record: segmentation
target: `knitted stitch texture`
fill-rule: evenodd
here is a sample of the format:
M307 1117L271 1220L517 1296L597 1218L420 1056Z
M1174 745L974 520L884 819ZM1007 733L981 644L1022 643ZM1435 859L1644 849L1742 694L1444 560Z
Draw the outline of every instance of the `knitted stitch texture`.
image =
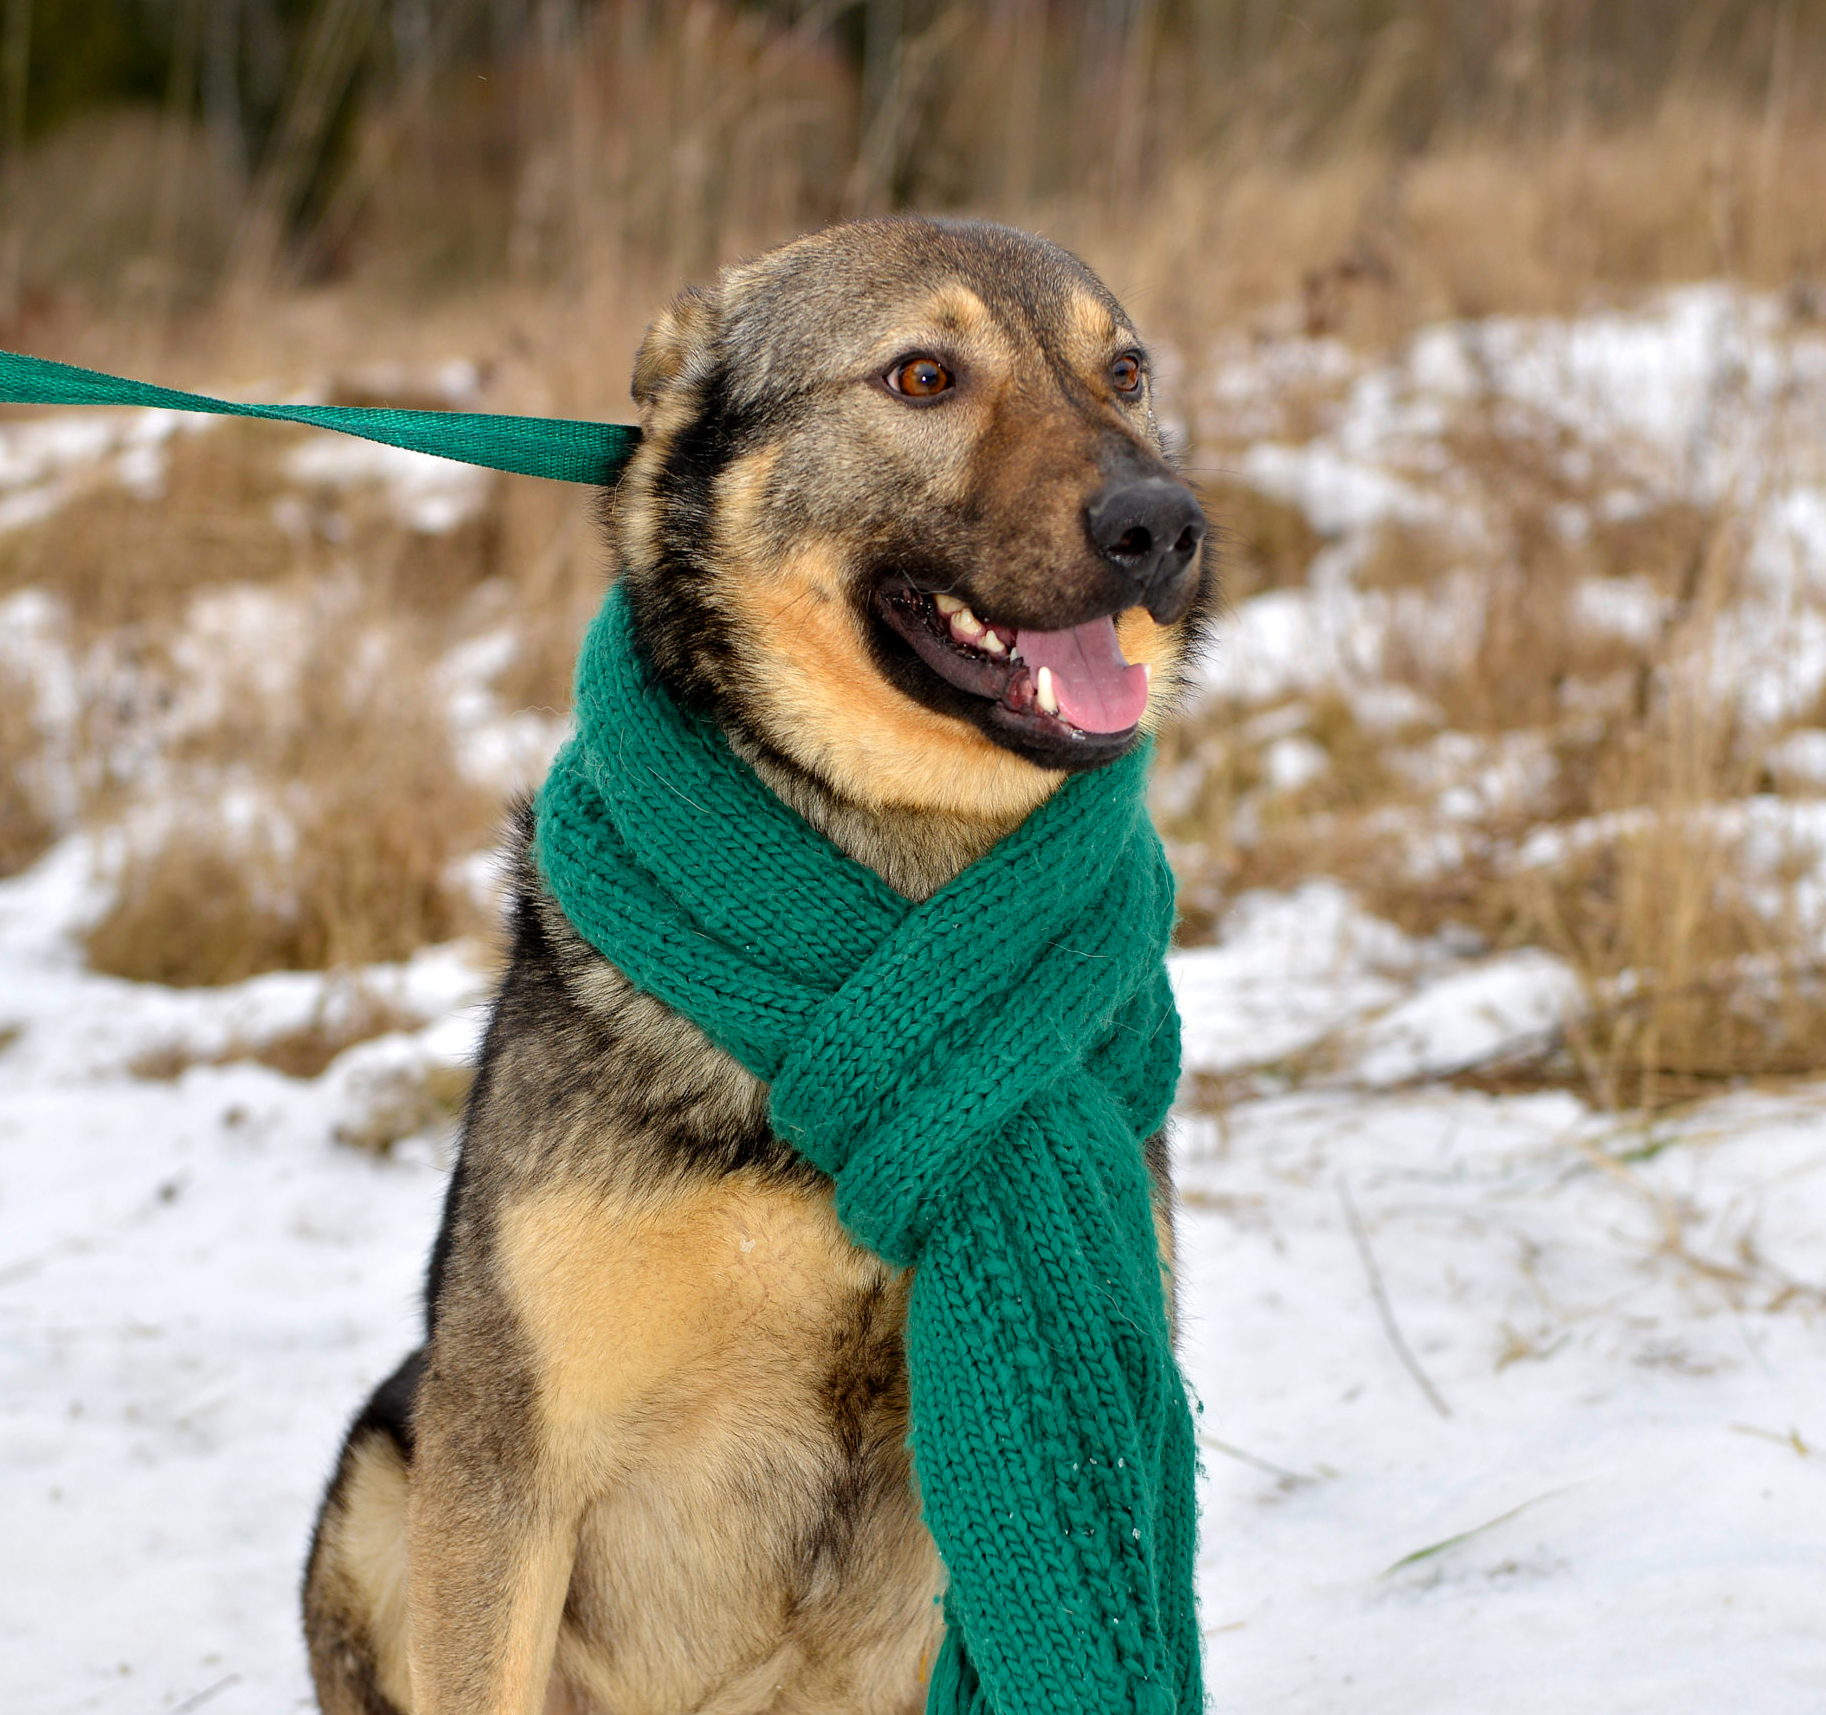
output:
M1069 781L992 851L923 904L913 904L830 843L768 789L711 722L678 706L638 660L623 595L612 592L585 642L577 673L577 733L556 760L538 799L536 849L547 882L573 925L636 985L665 1001L768 1085L774 1131L835 1182L837 1214L856 1241L913 1274L907 1336L914 1462L925 1516L947 1569L946 1638L929 1686L930 1715L1197 1715L1203 1705L1193 1591L1195 1445L1186 1392L1172 1352L1142 1142L1164 1119L1178 1075L1179 1029L1162 959L1173 915L1171 875L1143 807L1144 751Z

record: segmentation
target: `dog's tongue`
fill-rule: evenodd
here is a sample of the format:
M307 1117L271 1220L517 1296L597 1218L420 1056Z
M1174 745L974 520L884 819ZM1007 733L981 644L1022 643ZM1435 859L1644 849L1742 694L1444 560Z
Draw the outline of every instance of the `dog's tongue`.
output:
M1136 724L1146 707L1149 677L1144 666L1128 664L1121 654L1113 618L1107 616L1064 631L1017 630L1016 646L1036 677L1041 667L1049 667L1061 717L1084 732L1118 733Z

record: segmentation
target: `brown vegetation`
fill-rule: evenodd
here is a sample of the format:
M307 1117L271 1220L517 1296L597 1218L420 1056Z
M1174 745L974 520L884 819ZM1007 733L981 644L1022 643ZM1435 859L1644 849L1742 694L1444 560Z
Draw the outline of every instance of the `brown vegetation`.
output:
M1757 1076L1803 1075L1826 1067L1826 970L1817 907L1807 903L1822 851L1778 826L1757 832L1749 805L1770 784L1765 757L1784 730L1815 725L1812 712L1772 729L1750 721L1716 688L1712 652L1722 610L1744 590L1746 530L1728 507L1677 500L1608 522L1595 503L1616 478L1598 457L1575 483L1550 431L1509 414L1502 433L1478 405L1451 436L1454 476L1474 486L1494 531L1471 558L1475 600L1443 638L1436 625L1391 626L1380 677L1413 693L1412 717L1368 732L1346 698L1323 694L1264 707L1215 706L1165 736L1163 767L1201 766L1199 793L1169 822L1188 882L1185 935L1203 939L1235 892L1325 874L1349 879L1370 907L1418 936L1468 931L1489 948L1541 945L1566 960L1582 980L1589 1011L1551 1040L1469 1079L1486 1087L1568 1082L1605 1106L1660 1106ZM1466 545L1435 528L1387 526L1354 575L1356 587L1442 606L1445 586L1466 576ZM1646 587L1664 600L1660 622L1632 636L1592 626L1579 610L1580 593L1605 584ZM1465 808L1443 813L1431 748L1443 741L1462 752L1461 781L1489 768L1502 782ZM1325 766L1295 788L1277 791L1266 781L1268 747L1292 735L1317 746ZM1560 509L1581 502L1592 524L1579 534L1556 525ZM1244 547L1262 531L1249 501L1234 532Z
M32 777L42 742L29 688L15 680L0 678L0 878L27 867L50 846L57 833Z
M351 966L406 957L417 947L478 930L481 915L452 864L487 844L503 810L492 797L465 782L426 677L426 659L407 626L355 610L330 623L279 696L248 687L229 699L221 718L184 737L175 753L198 768L194 801L170 803L154 834L129 839L111 910L87 933L90 964L125 977L182 985L229 982L267 969ZM256 796L252 811L235 787L243 781ZM359 643L372 651L361 665Z
M213 1054L199 1055L187 1048L169 1047L151 1050L135 1059L130 1068L136 1077L163 1081L178 1078L192 1065L223 1065L250 1060L292 1078L315 1078L345 1049L386 1034L421 1027L423 1020L404 1011L363 986L344 984L332 987L307 1023L269 1036L235 1040Z

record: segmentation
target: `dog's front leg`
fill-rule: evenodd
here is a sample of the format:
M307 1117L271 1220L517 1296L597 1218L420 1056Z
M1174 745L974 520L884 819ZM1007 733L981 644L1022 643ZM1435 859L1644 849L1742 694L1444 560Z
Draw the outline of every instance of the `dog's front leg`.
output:
M415 1715L538 1715L543 1709L574 1554L579 1506L542 1454L538 1409L532 1391L479 1364L440 1363L435 1342L419 1399L408 1521L408 1654Z

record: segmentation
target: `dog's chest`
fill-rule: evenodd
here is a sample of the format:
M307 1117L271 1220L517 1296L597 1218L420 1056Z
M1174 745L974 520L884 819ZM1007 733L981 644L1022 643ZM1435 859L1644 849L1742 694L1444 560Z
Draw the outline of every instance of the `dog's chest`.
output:
M589 1494L560 1644L559 1668L586 1708L665 1707L740 1715L764 1710L895 1715L917 1707L939 1632L940 1561L920 1518L910 1465L904 1331L908 1279L854 1246L838 1225L828 1194L737 1173L653 1200L539 1195L512 1212L502 1228L522 1326L536 1341L553 1453L579 1467Z

